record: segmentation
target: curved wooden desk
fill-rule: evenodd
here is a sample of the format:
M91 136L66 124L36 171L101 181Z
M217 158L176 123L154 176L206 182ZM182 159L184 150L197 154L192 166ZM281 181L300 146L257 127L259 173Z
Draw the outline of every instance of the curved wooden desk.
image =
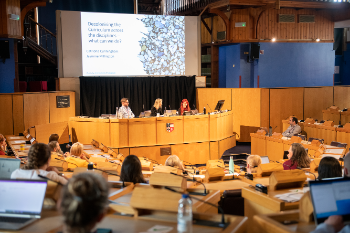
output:
M182 159L193 164L198 163L205 163L209 159L216 159L220 157L224 151L236 145L236 138L232 131L233 126L232 119L232 111L218 113L220 114L162 117L141 118L125 119L110 119L88 118L71 117L69 120L69 132L73 142L79 142L85 144L90 144L92 139L102 143L107 147L118 148L120 153L125 155L132 154L139 156L144 156L156 160L160 163L164 163L167 156L161 156L160 152L160 148L165 147L171 148L172 154L176 154ZM169 133L166 127L170 124L172 128Z

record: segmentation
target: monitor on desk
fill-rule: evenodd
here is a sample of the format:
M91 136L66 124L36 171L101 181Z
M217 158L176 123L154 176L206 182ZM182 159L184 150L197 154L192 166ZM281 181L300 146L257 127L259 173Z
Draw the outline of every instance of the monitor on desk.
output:
M333 179L317 181L310 181L309 183L312 202L313 204L315 221L317 225L324 222L329 216L336 215L341 215L345 224L348 224L350 221L350 179L338 178Z
M224 104L225 100L219 100L214 110L218 111L222 110L221 109Z

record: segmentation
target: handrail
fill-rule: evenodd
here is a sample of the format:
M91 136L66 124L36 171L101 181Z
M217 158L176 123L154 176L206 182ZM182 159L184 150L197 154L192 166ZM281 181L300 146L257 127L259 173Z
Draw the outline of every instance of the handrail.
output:
M51 35L56 38L56 35L51 32L43 26L35 21L35 20L28 16L28 20L29 19L37 25L43 29Z

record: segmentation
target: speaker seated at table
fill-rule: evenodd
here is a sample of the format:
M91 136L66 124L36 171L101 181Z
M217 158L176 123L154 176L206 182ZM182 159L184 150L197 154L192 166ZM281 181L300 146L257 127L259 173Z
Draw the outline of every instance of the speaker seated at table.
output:
M184 115L184 112L190 112L191 110L190 105L189 107L189 103L187 99L183 99L180 105L180 107L178 111L179 115Z

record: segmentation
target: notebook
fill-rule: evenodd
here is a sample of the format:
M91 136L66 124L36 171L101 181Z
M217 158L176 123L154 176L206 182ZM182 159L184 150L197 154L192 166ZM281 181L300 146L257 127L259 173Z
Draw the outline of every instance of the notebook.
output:
M40 180L0 179L0 229L5 230L18 230L40 218L47 185L47 180Z
M350 179L340 178L335 178L331 179L318 181L309 181L310 190L314 211L314 215L315 221L317 225L324 222L329 216L335 215L339 215L343 216L343 220L345 224L350 224Z
M13 171L20 168L20 164L21 160L20 159L4 158L0 158L0 179L10 179Z
M269 163L269 159L268 156L261 156L261 162L262 164L266 164Z

